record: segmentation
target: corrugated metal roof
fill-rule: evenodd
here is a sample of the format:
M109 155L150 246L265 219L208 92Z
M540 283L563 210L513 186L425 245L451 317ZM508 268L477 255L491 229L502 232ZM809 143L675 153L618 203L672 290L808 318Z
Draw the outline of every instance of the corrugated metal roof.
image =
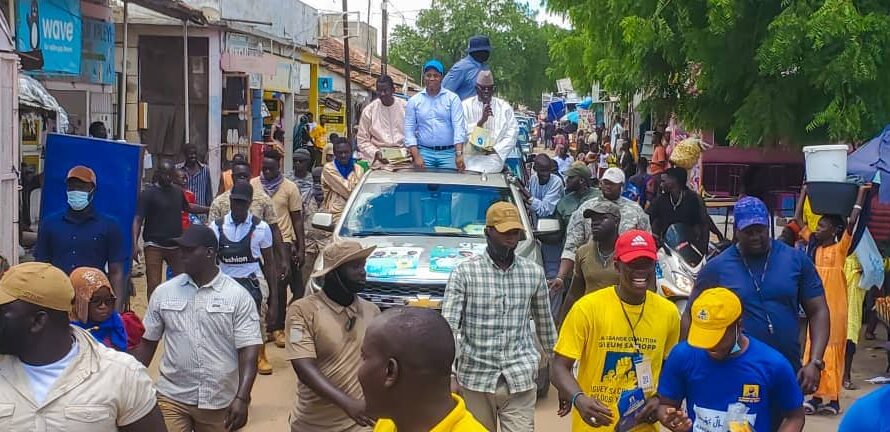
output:
M199 25L206 25L208 21L203 12L199 9L194 8L188 5L185 1L179 0L130 0L132 3L162 14L168 16L184 21L187 20Z
M350 48L350 60L352 81L369 90L374 90L376 86L376 80L380 76L381 64L381 59L372 55L370 71L368 67L368 55L360 50ZM319 42L318 54L323 60L327 69L338 74L345 76L344 61L344 47L341 38L321 38ZM408 93L413 94L421 90L421 86L411 80L407 74L389 64L386 72L393 80L397 91L401 92L406 82L408 83Z

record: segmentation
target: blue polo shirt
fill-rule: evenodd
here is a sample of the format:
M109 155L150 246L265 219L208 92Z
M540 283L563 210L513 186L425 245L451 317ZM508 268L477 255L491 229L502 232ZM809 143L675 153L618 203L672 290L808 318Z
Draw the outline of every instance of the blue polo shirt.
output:
M768 265L767 256L743 259L737 247L731 247L706 264L697 277L690 304L702 290L715 287L724 287L736 293L744 305L743 325L745 332L779 351L791 364L795 370L800 370L802 353L799 341L799 323L798 314L801 303L824 294L822 282L812 261L804 252L792 248L781 242L772 240ZM763 280L759 294L755 285L755 279L759 282ZM773 325L773 331L768 330L770 320Z
M129 257L130 253L125 246L121 229L113 219L95 211L90 207L80 212L76 212L70 209L41 219L34 256L37 261L50 263L68 273L78 267L87 266L104 270L107 263L124 263Z
M729 405L737 403L744 404L748 410L747 419L755 432L767 432L775 430L786 413L799 409L803 402L803 395L799 387L795 372L782 355L764 343L749 337L749 347L740 355L719 361L712 359L705 350L694 348L682 341L672 349L661 371L658 386L659 395L679 402L685 400L687 413L694 425L692 430L706 432L727 430L726 415Z

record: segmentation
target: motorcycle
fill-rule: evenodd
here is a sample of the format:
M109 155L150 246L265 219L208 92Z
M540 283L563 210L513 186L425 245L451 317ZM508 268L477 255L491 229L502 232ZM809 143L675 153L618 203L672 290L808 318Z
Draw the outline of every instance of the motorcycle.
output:
M657 253L658 259L656 265L656 292L674 303L681 314L685 311L697 276L706 262L705 254L700 251L693 245L688 227L680 223L669 226L662 239L662 244Z

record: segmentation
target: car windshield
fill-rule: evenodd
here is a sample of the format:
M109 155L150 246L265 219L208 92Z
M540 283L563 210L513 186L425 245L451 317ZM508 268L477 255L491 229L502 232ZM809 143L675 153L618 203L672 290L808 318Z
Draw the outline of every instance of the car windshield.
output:
M374 184L363 185L343 221L340 236L349 237L400 235L483 237L486 211L494 202L505 201L513 203L513 197L508 188L447 184Z

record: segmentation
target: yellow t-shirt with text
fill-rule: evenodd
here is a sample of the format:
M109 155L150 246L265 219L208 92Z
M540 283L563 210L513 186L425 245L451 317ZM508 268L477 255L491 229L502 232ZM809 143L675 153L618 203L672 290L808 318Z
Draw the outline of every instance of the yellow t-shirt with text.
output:
M573 408L572 431L612 431L620 418L617 408L617 403L622 391L631 390L637 387L636 373L633 361L635 354L633 336L635 335L643 358L651 362L653 389L645 393L648 398L655 394L662 365L672 347L677 344L680 330L679 312L673 303L650 291L643 305L630 305L621 303L614 286L585 295L575 303L564 322L554 351L565 357L578 360L578 384L586 395L597 399L612 410L613 423L609 426L594 428L585 423ZM634 428L633 432L657 432L657 425L644 424ZM635 331L631 332L631 325L635 325Z
M465 401L459 396L452 393L452 398L456 404L453 410L435 426L429 432L489 432L481 423L480 424L466 408ZM386 419L379 419L375 425L374 432L397 432L396 426L392 420Z

